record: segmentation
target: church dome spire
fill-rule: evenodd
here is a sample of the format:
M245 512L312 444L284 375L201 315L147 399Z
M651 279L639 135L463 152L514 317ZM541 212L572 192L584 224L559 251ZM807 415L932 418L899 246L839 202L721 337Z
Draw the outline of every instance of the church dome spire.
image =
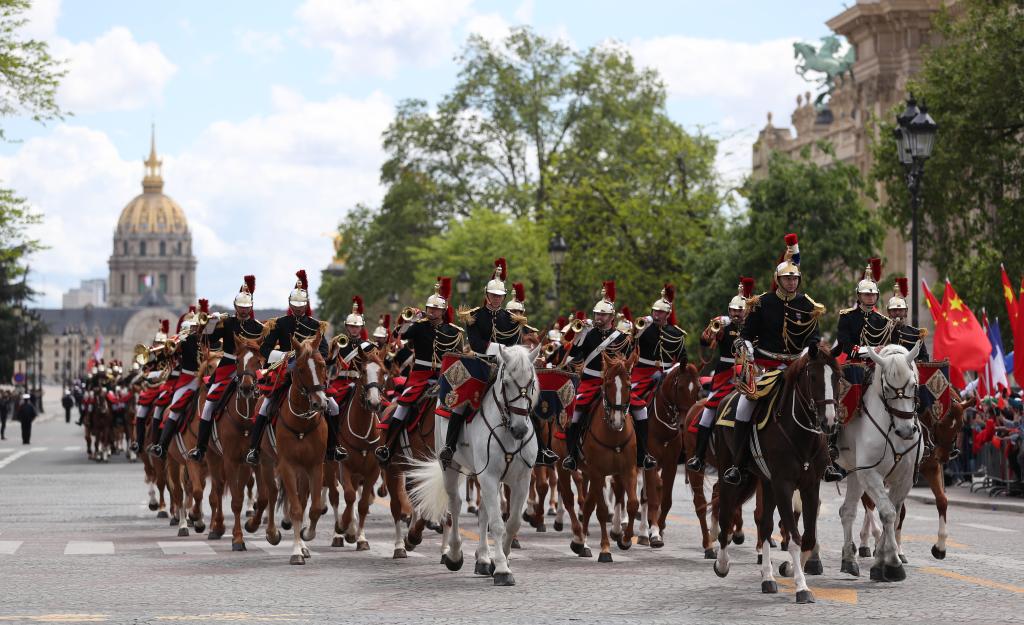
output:
M145 193L162 193L163 186L162 171L162 160L158 158L155 143L155 123L151 128L151 148L148 158L144 161L145 171L145 175L143 179L143 189Z

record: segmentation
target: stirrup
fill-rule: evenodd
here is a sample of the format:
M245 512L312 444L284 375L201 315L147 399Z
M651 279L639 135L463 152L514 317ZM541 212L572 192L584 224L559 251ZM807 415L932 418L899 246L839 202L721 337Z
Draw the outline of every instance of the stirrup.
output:
M949 459L950 461L954 460L960 456L961 452L959 448L955 447L954 447L950 450L949 455Z
M832 464L828 464L825 468L823 478L825 482L837 482L842 480L845 476L845 475L839 468Z
M648 453L640 460L639 467L645 470L652 470L657 468L658 464L656 459Z
M551 449L539 449L534 466L553 466L558 459L558 456Z
M563 469L570 471L573 471L577 469L577 461L572 455L568 455L563 459L561 464Z
M374 455L380 464L385 466L390 462L391 456L390 450L387 446L383 445L378 447L374 451Z
M455 453L453 449L446 444L439 453L438 458L444 468L448 468L451 464Z
M130 451L135 452L137 453L140 449L140 444L136 441L132 441L129 446Z
M255 466L259 466L259 450L255 449L250 449L247 453L245 458L245 462L250 465Z
M734 486L739 485L742 480L742 475L739 468L735 466L731 466L722 474L722 480L726 483Z
M189 459L193 460L198 462L203 460L205 456L205 450L197 447L189 451L187 455Z
M699 457L695 455L687 460L685 464L687 470L694 472L703 472L705 464L703 460Z
M326 459L329 461L335 461L340 462L345 460L348 456L348 452L340 445L336 445L336 446L327 450L326 455Z

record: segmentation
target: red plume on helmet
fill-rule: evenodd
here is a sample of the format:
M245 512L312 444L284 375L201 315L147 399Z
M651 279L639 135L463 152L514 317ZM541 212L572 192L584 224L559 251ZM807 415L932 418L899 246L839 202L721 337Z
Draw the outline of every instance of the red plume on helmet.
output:
M244 275L244 282L249 293L253 294L255 290L255 275Z
M169 334L169 319L161 319L160 324L161 332L166 335Z
M306 272L304 269L300 269L295 274L299 281L300 285L303 290L308 290L308 280Z
M665 283L663 289L664 287L664 299L670 303L673 303L675 298L675 287L670 283Z
M209 301L206 299L198 299L199 307L199 312L209 314Z
M361 329L360 336L363 341L367 341L369 339L369 335L367 330L365 326Z
M908 277L900 277L896 279L897 289L901 297L906 298L909 292Z
M450 277L440 276L438 277L439 289L438 294L444 299L446 303L449 303L452 287ZM444 318L447 323L453 323L453 310L450 304L446 306L445 311ZM504 259L498 259L503 262L504 262Z
M741 293L744 298L749 299L753 295L755 283L754 278L750 277L741 277L740 282L742 290Z
M607 280L603 282L603 287L606 299L614 304L616 295L615 290L615 280Z
M628 306L624 306L620 309L621 315L622 313L623 318L632 323L633 321L633 316Z
M507 271L507 265L506 258L501 257L494 260L495 271L492 274L492 278L503 280L507 279L508 274Z
M788 246L796 245L798 242L798 237L796 233L787 233L784 238L785 244Z
M559 330L564 327L568 324L568 319L564 316L559 316L557 319L557 324L555 329L559 329Z
M869 263L871 268L872 275L872 279L877 283L881 278L882 274L882 270L881 259L877 257L873 257L869 259Z
M362 297L358 295L354 295L352 299L353 303L353 312L360 315L364 315L364 303Z
M381 325L390 336L391 322L391 315L387 312L383 317L382 323Z
M525 302L525 289L523 283L519 282L513 283L513 288L515 295L515 300L521 303Z

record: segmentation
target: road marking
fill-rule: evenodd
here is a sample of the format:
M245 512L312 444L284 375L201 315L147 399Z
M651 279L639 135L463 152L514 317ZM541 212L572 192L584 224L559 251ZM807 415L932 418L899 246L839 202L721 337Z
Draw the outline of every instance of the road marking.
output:
M816 599L846 603L852 605L857 605L858 601L858 595L857 590L841 588L829 587L830 588L808 586L814 595ZM795 592L795 583L792 579L777 577L776 580L779 586L787 589L787 592Z
M165 555L215 555L214 550L207 544L203 542L185 541L158 541L158 545Z
M265 539L255 542L255 546L271 555L284 555L291 556L293 549L293 536L284 536L283 532L281 543L275 546L268 543ZM310 549L311 555L318 555L319 552ZM289 530L288 534L292 534Z
M34 450L28 449L26 450L22 450L12 454L0 461L0 470L16 460L32 452Z
M7 447L9 448L0 448L0 454L8 453L12 452L16 449L12 447Z
M73 446L67 446L63 447L63 451L68 452L84 451L85 447L80 445L77 445Z
M64 551L64 555L112 555L115 553L114 544L112 541L69 541Z
M956 524L987 531L992 531L1006 533L1014 533L1018 530L1009 529L977 523L957 522Z
M104 622L109 621L109 615L93 614L58 614L26 615L0 615L0 622L28 622L51 623Z
M255 622L294 622L301 618L304 620L309 617L299 614L269 614L257 615L245 613L214 613L202 615L168 615L155 617L157 621L174 622L194 622L207 621L222 622L226 621Z
M0 555L14 555L23 543L23 541L0 541Z
M389 540L388 541L376 542L371 542L370 545L369 553L379 557L392 558L394 551L393 543ZM424 554L419 552L406 550L407 556L410 558L422 558L426 557Z
M935 535L903 534L902 533L900 538L901 542L911 542L930 543L934 544L937 538L938 537ZM968 548L969 545L959 542L949 537L947 537L946 545L955 548Z
M951 571L934 567L921 567L918 570L927 574L935 575L966 582L989 588L1004 590L1016 593L1020 593L1024 594L1024 587L1004 583L977 577L964 575Z

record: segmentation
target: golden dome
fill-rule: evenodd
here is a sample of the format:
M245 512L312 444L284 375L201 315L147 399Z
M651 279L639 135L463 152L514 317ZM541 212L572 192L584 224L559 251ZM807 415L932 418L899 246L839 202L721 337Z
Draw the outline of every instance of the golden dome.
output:
M119 234L142 233L180 234L188 231L187 219L181 207L169 197L163 194L163 181L161 173L162 161L156 157L155 134L151 141L151 149L149 157L145 162L146 174L143 180L143 193L131 200L122 211L118 221L117 230Z

